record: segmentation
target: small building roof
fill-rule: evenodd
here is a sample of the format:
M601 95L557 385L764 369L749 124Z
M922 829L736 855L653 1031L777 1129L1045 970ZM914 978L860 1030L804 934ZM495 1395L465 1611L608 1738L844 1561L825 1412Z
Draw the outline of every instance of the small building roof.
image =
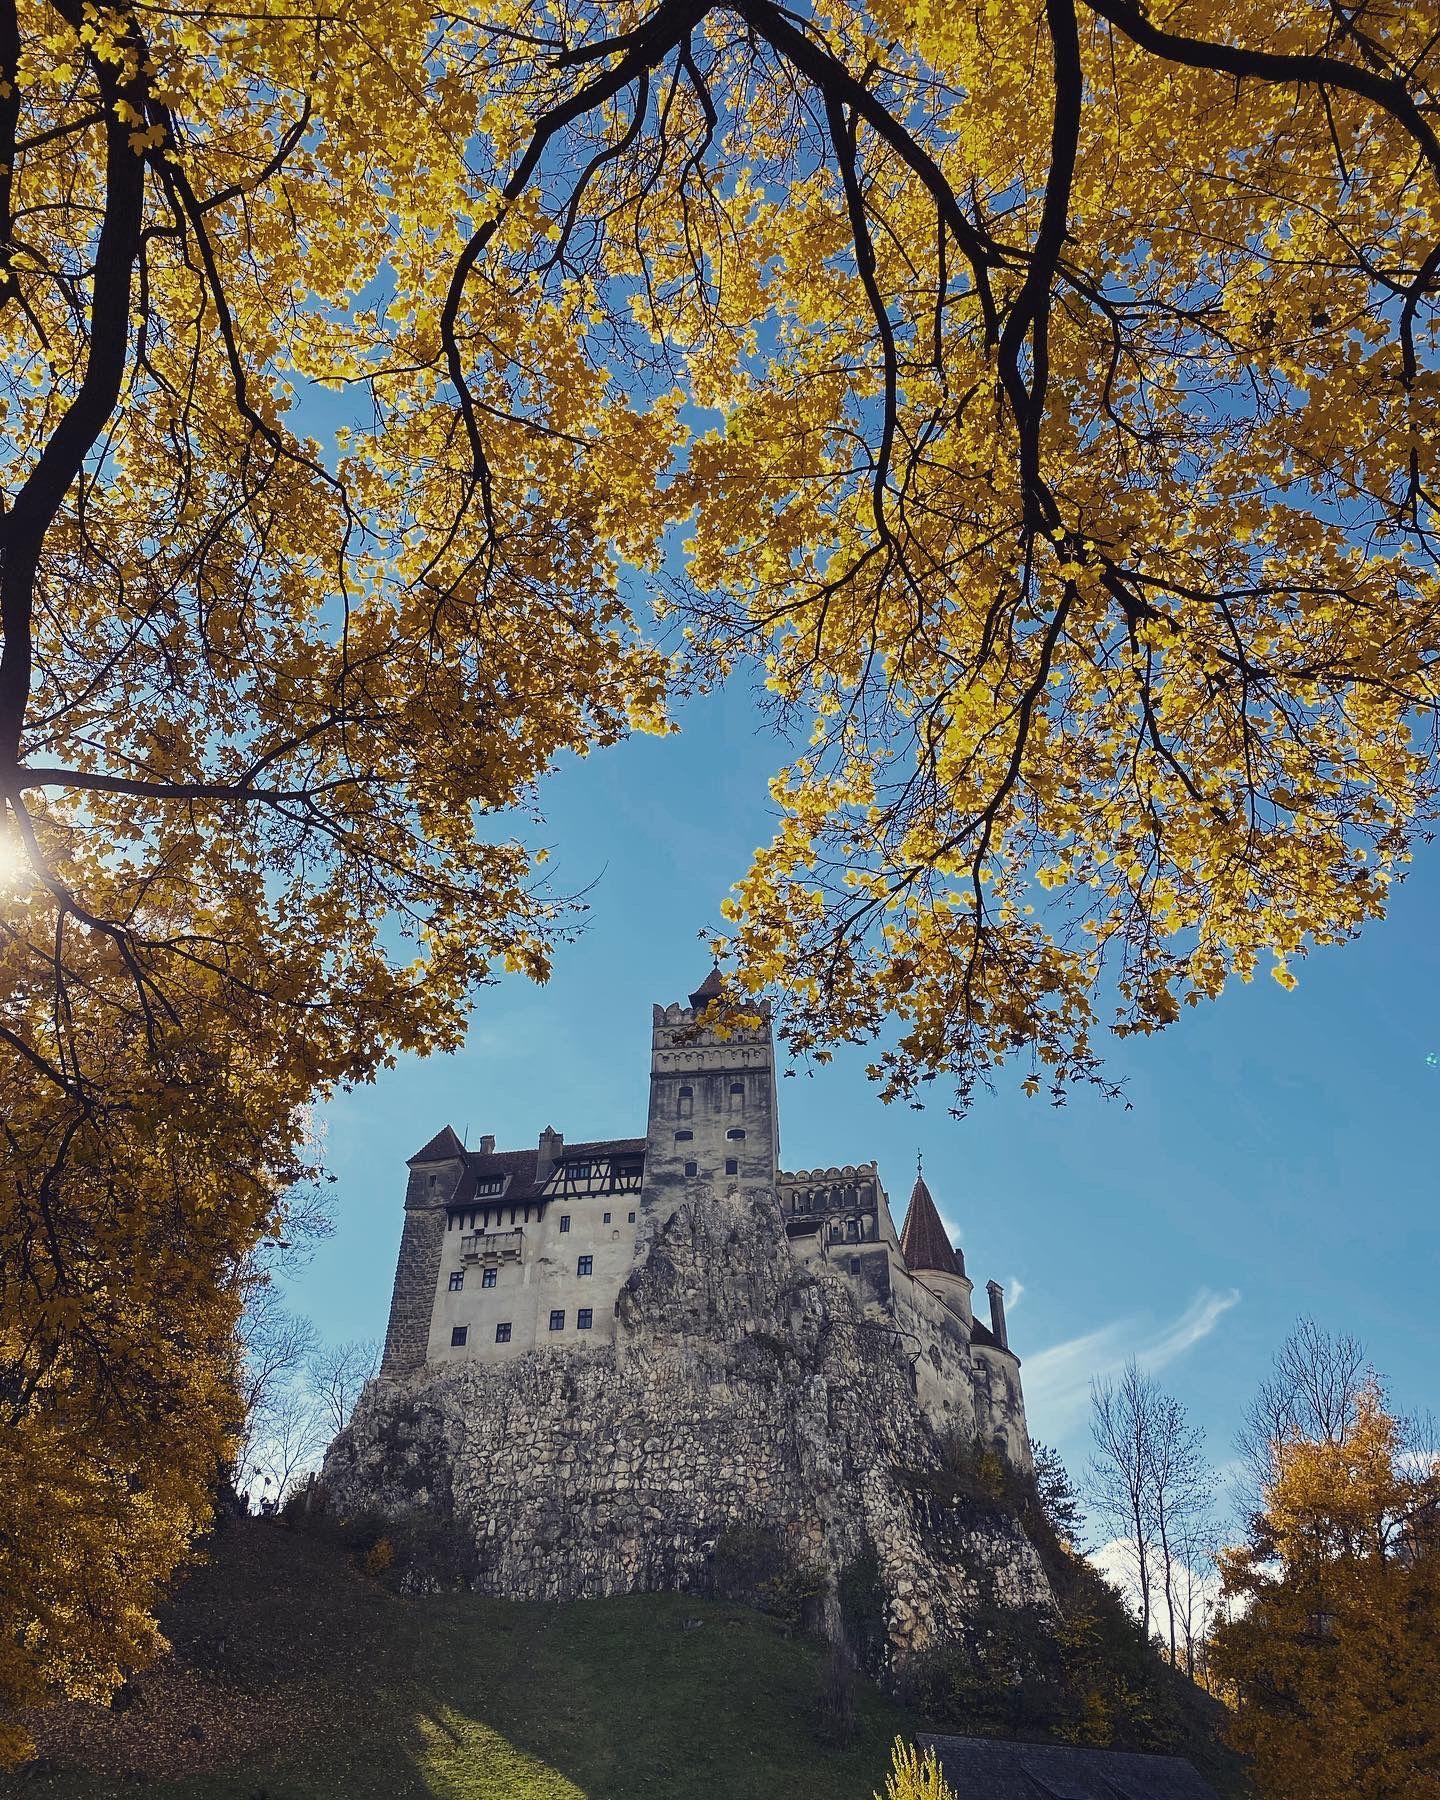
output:
M965 1272L950 1243L923 1175L917 1174L900 1237L900 1249L910 1270L931 1270L963 1278Z
M407 1161L407 1167L428 1162L438 1162L466 1159L466 1150L451 1125L447 1124L441 1130Z
M957 1794L986 1796L986 1800L1141 1800L1218 1800L1214 1790L1184 1758L1065 1745L1042 1745L1006 1740L918 1734L921 1749L933 1747L947 1783Z

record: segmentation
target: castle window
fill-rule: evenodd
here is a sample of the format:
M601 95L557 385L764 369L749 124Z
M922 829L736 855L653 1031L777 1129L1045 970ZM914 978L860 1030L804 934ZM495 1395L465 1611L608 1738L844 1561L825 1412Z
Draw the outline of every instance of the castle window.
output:
M563 1331L565 1323L565 1313L561 1308L550 1311L549 1318L549 1331L554 1332Z
M428 1187L433 1190L437 1184L437 1174L431 1173L428 1178Z
M738 1175L738 1160L734 1158L730 1158L725 1160L725 1173L728 1175Z
M577 1261L577 1276L588 1277L593 1273L593 1257L589 1255L581 1255Z
M561 1233L569 1233L571 1226L571 1215L561 1215L559 1228Z
M677 1116L687 1118L693 1115L693 1089L689 1086L683 1086L678 1090L677 1107Z
M693 1177L698 1175L698 1163L691 1161L687 1161L684 1165L684 1173L686 1177Z
M860 1258L855 1257L850 1259L850 1271L852 1275L859 1275L862 1270L862 1262Z
M859 1235L859 1220L852 1218L848 1221L847 1228L847 1234L849 1241L853 1242L858 1241Z
M675 1133L675 1142L686 1142L693 1141L693 1131L688 1130L680 1130Z
M468 1326L454 1326L451 1333L451 1347L462 1347L466 1345L468 1336Z
M495 1195L501 1193L503 1186L503 1179L497 1178L487 1178L477 1183L477 1193L484 1195Z
M603 1213L602 1223L608 1224L611 1222L612 1216L611 1212L607 1211Z
M511 1341L512 1326L510 1322L502 1322L496 1324L495 1342L500 1343L507 1343Z
M636 1214L634 1211L630 1211L627 1216L627 1223L634 1224L636 1220Z
M743 1082L736 1082L729 1084L729 1111L744 1110L744 1095L745 1091Z
M593 1312L591 1308L582 1308L577 1311L577 1330L588 1330L592 1328Z
M726 1135L728 1140L743 1140L746 1136L746 1131L742 1128L732 1128L727 1131Z
M591 1175L591 1165L587 1163L576 1163L568 1166L568 1172L575 1180L588 1180Z
M482 1288L494 1288L497 1284L497 1270L493 1268L486 1268L482 1273Z
M464 1270L450 1272L448 1286L450 1291L454 1292L463 1289L464 1281Z

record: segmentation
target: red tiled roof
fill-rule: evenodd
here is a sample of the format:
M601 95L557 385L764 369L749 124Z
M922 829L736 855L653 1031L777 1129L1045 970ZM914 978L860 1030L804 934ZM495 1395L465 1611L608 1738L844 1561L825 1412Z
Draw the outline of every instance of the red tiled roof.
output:
M906 1263L911 1270L932 1270L962 1277L964 1272L953 1250L923 1176L918 1176L911 1195L900 1239L900 1247Z

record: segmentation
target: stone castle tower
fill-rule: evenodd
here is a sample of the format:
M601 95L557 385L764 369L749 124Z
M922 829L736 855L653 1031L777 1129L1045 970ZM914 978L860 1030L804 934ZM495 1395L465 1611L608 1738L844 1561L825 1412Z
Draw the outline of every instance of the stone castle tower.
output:
M1022 1475L1030 1460L1019 1374L994 1283L989 1328L973 1317L970 1281L922 1177L898 1232L874 1161L786 1171L781 1164L773 1045L769 1017L727 1035L709 1009L720 987L714 974L681 1004L653 1008L649 1113L644 1136L571 1143L549 1126L532 1148L498 1151L491 1136L469 1149L447 1125L412 1158L384 1364L325 1458L322 1489L337 1512L385 1515L417 1581L455 1581L501 1597L556 1600L625 1592L724 1587L723 1571L762 1542L818 1596L825 1630L850 1632L843 1595L868 1593L867 1655L888 1667L934 1645L963 1639L988 1605L1050 1606L1045 1570L1019 1519L954 1477L997 1448Z
M950 1242L923 1175L917 1178L898 1234L875 1162L782 1170L774 1050L768 1013L753 1028L723 1033L707 1025L707 1009L721 991L714 971L687 1003L653 1007L649 1111L645 1136L573 1143L548 1126L532 1149L497 1151L491 1135L470 1150L447 1125L410 1159L404 1222L381 1379L391 1383L455 1364L498 1366L549 1353L625 1346L623 1295L663 1229L679 1214L725 1195L743 1195L770 1208L797 1272L824 1273L842 1280L862 1321L891 1335L908 1365L917 1402L934 1427L997 1447L1019 1468L1029 1467L1029 1448L1018 1360L1008 1345L1001 1288L989 1283L989 1327L974 1318L963 1253Z

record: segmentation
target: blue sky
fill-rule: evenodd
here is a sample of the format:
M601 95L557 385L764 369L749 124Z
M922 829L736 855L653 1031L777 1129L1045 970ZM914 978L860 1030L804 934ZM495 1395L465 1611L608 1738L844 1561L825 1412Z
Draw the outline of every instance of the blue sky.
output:
M940 1095L924 1113L880 1105L858 1053L781 1083L782 1157L788 1167L876 1158L898 1215L909 1193L918 1148L942 1213L965 1249L978 1294L993 1275L1010 1289L1011 1341L1022 1359L1033 1434L1058 1445L1077 1477L1085 1461L1088 1380L1136 1352L1206 1427L1216 1463L1227 1460L1240 1410L1284 1335L1302 1311L1359 1334L1405 1409L1440 1403L1436 1389L1437 1127L1439 1120L1440 992L1440 848L1421 853L1387 920L1354 946L1311 955L1291 995L1265 977L1191 1013L1168 1033L1112 1047L1132 1108L1080 1093L1061 1111L1018 1093L1019 1070L957 1122ZM644 1132L651 1002L681 999L709 966L699 936L715 926L719 901L770 829L766 779L784 756L740 683L687 708L680 737L637 740L561 770L542 795L559 886L591 889L589 924L580 942L561 951L548 988L510 979L480 995L467 1048L454 1058L412 1059L328 1108L328 1162L337 1179L337 1231L294 1280L294 1301L332 1339L383 1335L400 1222L406 1158L443 1124L517 1148L550 1123L571 1139Z

